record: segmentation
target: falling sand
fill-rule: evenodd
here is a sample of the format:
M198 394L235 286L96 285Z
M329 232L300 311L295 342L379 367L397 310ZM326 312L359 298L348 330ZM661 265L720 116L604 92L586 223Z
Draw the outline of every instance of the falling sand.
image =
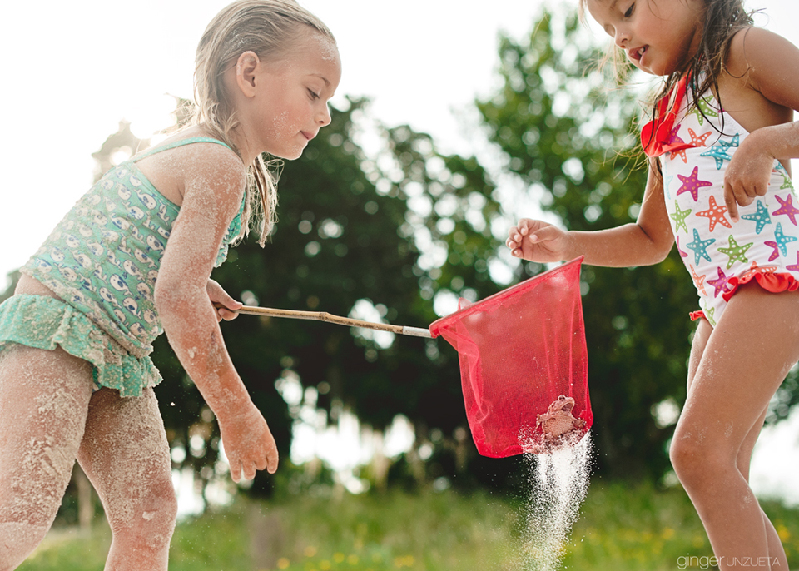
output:
M537 454L525 453L525 463L528 468L530 496L524 508L524 526L521 571L555 571L560 563L568 537L588 488L593 448L590 430L573 446L561 446L549 453Z

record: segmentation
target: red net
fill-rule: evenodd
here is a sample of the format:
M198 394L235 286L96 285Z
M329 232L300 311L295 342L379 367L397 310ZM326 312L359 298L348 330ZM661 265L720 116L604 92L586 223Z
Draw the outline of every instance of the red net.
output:
M471 432L478 450L482 455L499 458L522 453L544 453L578 442L593 424L587 381L587 356L579 280L581 257L468 306L458 311L431 324L430 331L433 337L442 336L458 351L465 406Z

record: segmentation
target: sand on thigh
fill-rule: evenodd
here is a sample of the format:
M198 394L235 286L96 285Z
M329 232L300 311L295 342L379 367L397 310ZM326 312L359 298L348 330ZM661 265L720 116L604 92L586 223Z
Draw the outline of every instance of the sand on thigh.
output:
M138 397L120 397L118 391L103 388L92 396L84 437L78 453L78 459L101 499L114 536L106 568L120 569L166 569L168 550L176 520L177 508L175 493L171 481L171 457L165 431L154 392L148 388Z
M49 351L11 344L0 353L0 570L13 569L27 557L44 537L54 520L66 488L83 434L92 387L92 366L60 349Z

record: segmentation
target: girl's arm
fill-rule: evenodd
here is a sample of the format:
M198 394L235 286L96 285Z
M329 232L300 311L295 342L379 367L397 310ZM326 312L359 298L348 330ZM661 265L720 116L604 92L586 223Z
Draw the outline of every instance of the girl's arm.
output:
M730 43L725 64L730 77L743 81L744 89L749 89L750 98L744 112L752 110L758 112L757 125L736 151L727 169L724 182L726 206L733 220L738 220L738 205L750 205L755 196L765 196L774 160L779 160L789 169L789 159L799 158L799 124L791 121L791 111L799 110L799 49L781 36L760 28L751 28L737 34Z
M589 232L565 231L544 222L524 219L516 226L511 228L507 244L513 255L531 261L542 262L565 261L584 255L584 264L600 266L626 267L656 264L665 258L673 245L673 236L664 201L662 177L651 158L647 186L637 222L606 230Z
M183 366L218 419L225 451L234 481L239 481L240 477L253 478L256 470L266 468L273 474L277 466L278 455L274 440L261 414L253 404L228 355L209 295L209 277L227 227L240 207L246 178L241 162L231 151L215 144L194 144L191 153L181 155L185 162L175 169L182 175L184 191L181 208L167 244L155 288L155 304L168 339Z

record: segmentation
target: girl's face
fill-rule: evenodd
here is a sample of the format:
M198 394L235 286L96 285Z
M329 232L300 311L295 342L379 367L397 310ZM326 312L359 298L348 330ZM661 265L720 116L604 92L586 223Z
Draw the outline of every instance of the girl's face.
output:
M697 51L701 38L705 12L703 0L587 0L586 7L592 16L614 40L615 44L626 51L628 59L638 68L655 76L665 76L681 69Z
M320 129L331 122L328 104L340 82L341 68L338 50L333 42L320 34L311 32L300 37L285 56L276 61L259 66L254 78L255 94L250 109L240 117L247 134L248 142L252 141L258 152L267 152L274 156L291 160L299 157L310 140L316 136Z

